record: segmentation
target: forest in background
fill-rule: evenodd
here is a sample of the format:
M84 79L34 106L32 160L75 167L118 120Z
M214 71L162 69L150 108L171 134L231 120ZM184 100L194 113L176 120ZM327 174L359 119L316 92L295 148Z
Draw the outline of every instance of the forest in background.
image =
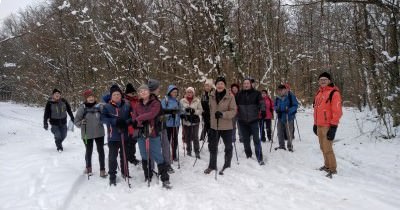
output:
M361 110L376 110L377 116L386 129L388 139L396 135L392 128L400 125L400 10L400 0L170 0L53 0L50 4L31 6L7 18L0 26L0 98L30 104L44 104L54 87L61 89L64 95L76 107L82 100L81 92L88 88L95 88L100 96L114 83L124 86L129 82L137 86L151 77L162 81L163 94L168 84L174 84L182 89L193 85L199 93L205 78L215 78L221 75L225 76L229 84L238 83L245 77L256 78L258 89L268 89L273 96L275 88L279 83L289 83L293 91L304 106L311 105L318 86L318 75L324 71L330 72L343 97L344 105L357 107Z

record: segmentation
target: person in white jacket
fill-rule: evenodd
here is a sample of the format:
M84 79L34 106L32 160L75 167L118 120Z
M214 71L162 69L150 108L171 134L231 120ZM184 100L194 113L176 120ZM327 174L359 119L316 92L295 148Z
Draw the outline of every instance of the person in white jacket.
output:
M198 97L195 97L195 91L193 87L188 87L185 92L185 97L181 99L180 104L181 102L182 112L183 113L181 116L183 127L183 133L185 141L187 148L186 148L188 156L192 156L192 143L193 141L193 146L196 157L200 158L199 132L200 116L203 111L201 101Z

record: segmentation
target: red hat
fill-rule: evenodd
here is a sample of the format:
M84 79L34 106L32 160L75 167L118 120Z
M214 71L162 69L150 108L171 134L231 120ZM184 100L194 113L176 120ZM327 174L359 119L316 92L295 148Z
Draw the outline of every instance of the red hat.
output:
M87 91L86 89L83 93L83 95L86 99L87 98L90 96L94 96L94 94L93 90L89 89Z

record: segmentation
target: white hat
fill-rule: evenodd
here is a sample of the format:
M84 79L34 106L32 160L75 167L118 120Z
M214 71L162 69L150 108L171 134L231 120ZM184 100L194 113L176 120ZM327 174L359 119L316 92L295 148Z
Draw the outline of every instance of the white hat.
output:
M188 87L186 90L186 92L190 91L194 93L192 94L195 94L195 89L192 87Z

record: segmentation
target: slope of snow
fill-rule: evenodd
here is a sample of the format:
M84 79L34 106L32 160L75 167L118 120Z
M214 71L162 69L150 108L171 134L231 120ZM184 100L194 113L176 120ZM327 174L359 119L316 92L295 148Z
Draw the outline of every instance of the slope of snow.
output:
M141 209L145 210L158 209L256 209L398 209L400 189L400 172L399 168L400 154L400 139L389 140L377 140L366 135L360 135L360 127L365 133L375 128L375 123L365 119L366 113L357 113L352 109L346 109L337 134L337 140L334 147L338 164L338 174L332 179L325 178L325 173L316 170L323 162L317 139L312 132L312 113L310 109L297 115L302 140L300 143L297 132L294 142L295 152L275 151L269 152L269 143L261 145L267 161L265 166L259 166L254 159L246 159L242 144L237 142L239 165L234 154L231 168L226 170L223 176L218 175L218 180L214 180L214 174L206 175L202 173L208 164L208 150L206 144L202 151L202 159L193 167L194 158L183 155L182 145L180 149L181 159L181 169L177 169L177 163L173 166L177 172L171 175L172 190L167 191L154 179L149 189L144 181L143 172L139 167L130 165L131 183L131 190L118 174L117 187L109 187L108 180L100 178L97 154L95 148L92 161L95 174L88 180L84 174L84 145L76 128L74 133L69 132L64 144L64 151L61 155L56 151L52 134L42 128L43 108L35 108L16 104L0 102L0 210L77 209ZM220 144L218 160L220 168L223 164L223 144ZM108 151L106 146L106 164Z

